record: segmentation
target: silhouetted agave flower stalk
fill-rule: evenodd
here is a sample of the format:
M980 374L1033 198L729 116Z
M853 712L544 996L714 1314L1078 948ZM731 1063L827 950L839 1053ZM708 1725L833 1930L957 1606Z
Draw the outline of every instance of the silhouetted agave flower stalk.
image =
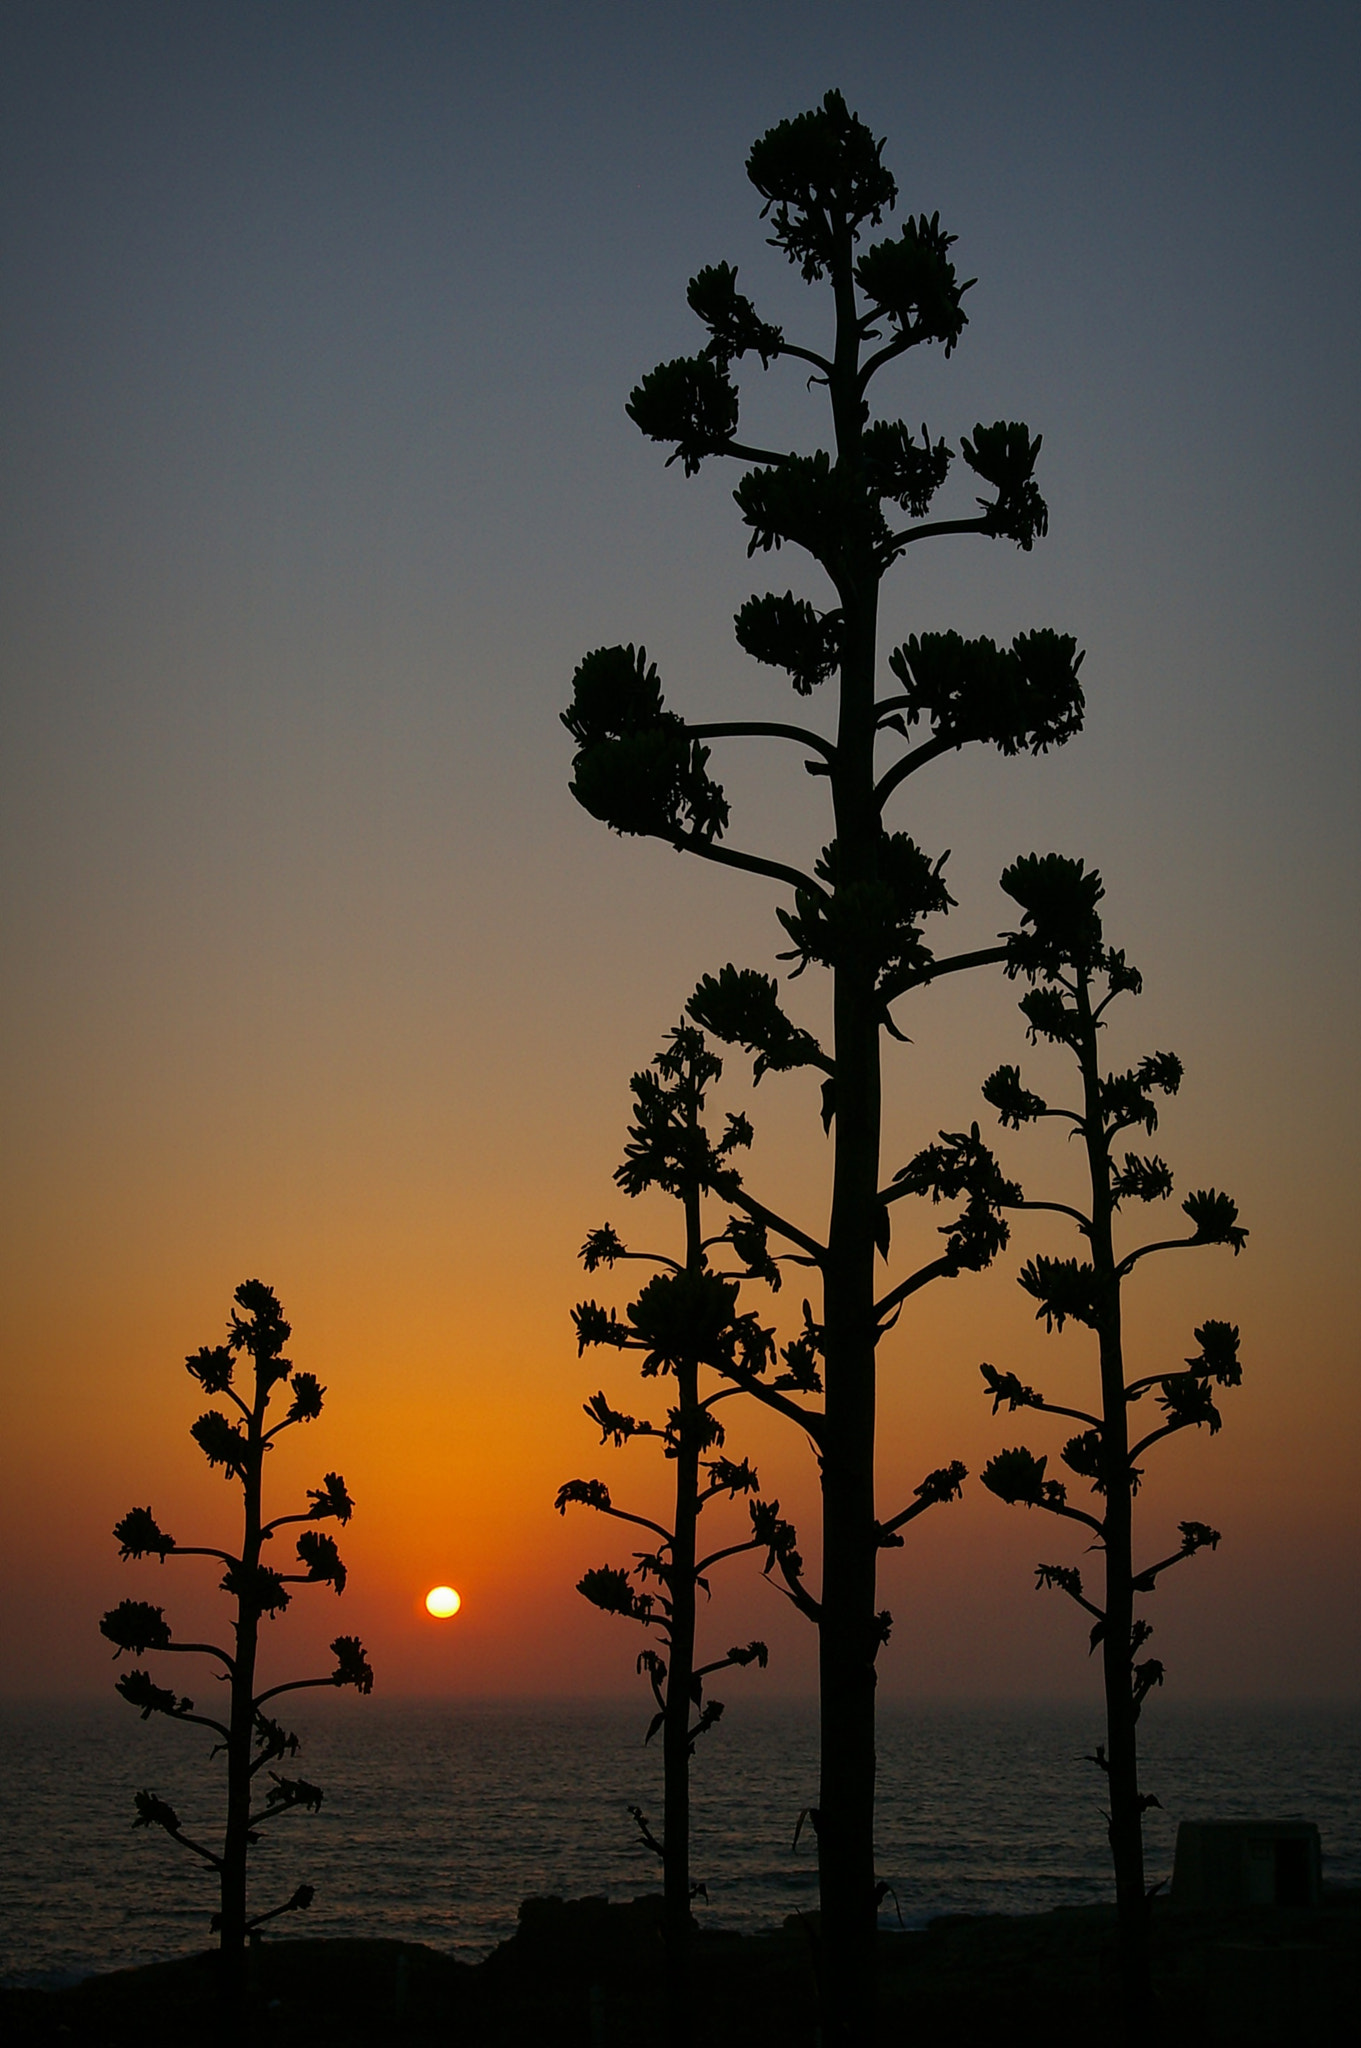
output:
M1083 703L1075 641L1050 629L1020 633L1008 647L950 632L914 635L887 658L897 685L878 695L878 599L885 576L918 541L954 535L1008 540L1026 551L1047 531L1047 512L1034 475L1041 440L1019 421L979 425L957 447L985 493L958 516L929 516L954 458L945 439L870 414L871 383L913 349L937 344L950 356L968 324L948 233L935 215L907 216L898 233L865 244L898 199L880 142L833 91L814 109L779 123L753 145L747 165L777 250L832 296L830 348L806 347L760 316L726 262L704 268L690 282L687 301L707 334L701 353L660 364L629 395L628 416L691 475L715 456L750 465L733 493L754 553L798 546L827 578L831 600L758 592L735 615L737 641L756 661L784 671L800 699L835 688L828 724L725 720L691 723L666 704L656 668L635 645L596 648L579 663L564 721L575 743L571 790L586 810L620 833L647 836L792 889L794 906L779 911L798 971L814 962L834 979L832 1050L786 1019L772 989L755 1016L695 1017L719 1036L748 1044L767 1067L821 1072L823 1121L835 1134L827 1243L767 1208L745 1210L814 1263L823 1295L815 1317L828 1396L819 1447L823 1478L820 1851L825 2039L829 2048L872 2035L876 1902L873 1836L877 1530L874 1493L876 1351L885 1328L874 1265L889 1222L880 1173L882 1035L902 1036L892 1007L937 978L1002 958L995 946L941 958L923 937L923 920L951 908L942 865L885 822L890 801L920 769L969 743L1038 754L1080 730ZM759 736L796 746L829 794L834 835L810 870L725 844L730 805L711 769L711 743ZM752 357L767 371L787 364L829 403L834 451L785 452L741 440L735 366Z
M684 1256L631 1251L608 1224L590 1234L581 1252L587 1273L630 1259L659 1267L622 1318L591 1300L573 1311L580 1349L603 1346L642 1353L641 1374L673 1380L676 1398L662 1422L640 1419L614 1408L602 1389L584 1405L605 1444L652 1438L675 1467L672 1526L618 1507L604 1481L575 1479L560 1487L555 1506L584 1505L644 1532L648 1542L631 1567L605 1565L585 1572L577 1588L594 1606L642 1625L662 1647L643 1650L637 1668L649 1681L656 1708L646 1737L663 1736L664 1814L660 1841L639 1807L630 1809L644 1841L663 1863L671 2038L689 2038L691 1903L689 1767L696 1743L723 1715L723 1704L705 1696L706 1683L725 1670L767 1662L767 1646L755 1640L702 1663L696 1661L696 1598L716 1564L743 1553L766 1550L768 1566L794 1549L794 1531L779 1515L779 1503L760 1500L756 1470L725 1455L725 1429L716 1409L738 1389L712 1374L760 1372L771 1347L769 1333L737 1306L741 1279L760 1276L778 1287L779 1271L743 1218L729 1218L716 1235L704 1235L706 1198L732 1203L741 1185L732 1155L752 1142L747 1120L730 1115L716 1143L703 1125L706 1091L723 1069L696 1028L681 1024L647 1069L633 1076L634 1116L616 1183L630 1198L657 1187L681 1203L685 1234ZM701 1554L700 1521L712 1502L747 1499L752 1533ZM721 1247L737 1254L740 1273L717 1271L709 1261Z
M372 1691L373 1675L358 1638L340 1635L330 1644L336 1668L326 1675L255 1689L260 1624L288 1608L292 1584L329 1584L339 1596L347 1580L333 1537L314 1525L324 1521L349 1522L353 1506L340 1475L328 1472L302 1512L262 1519L262 1471L265 1454L282 1431L320 1416L325 1391L311 1372L295 1371L283 1353L291 1332L274 1292L256 1279L237 1287L226 1343L201 1349L186 1360L187 1370L209 1395L224 1397L236 1416L211 1407L192 1425L191 1434L209 1461L242 1489L243 1531L240 1552L180 1544L159 1526L150 1507L131 1509L114 1528L123 1558L210 1557L225 1566L220 1588L234 1601L233 1648L175 1640L161 1607L128 1598L104 1615L99 1628L117 1652L202 1655L217 1661L227 1682L227 1718L196 1712L193 1700L156 1683L149 1672L136 1668L117 1679L117 1691L147 1719L154 1713L209 1729L220 1738L212 1753L226 1752L227 1800L221 1847L209 1847L185 1833L174 1807L144 1789L136 1794L136 1826L157 1826L220 1874L220 1909L212 1923L220 1935L224 1996L230 2005L240 1997L244 1942L278 1915L309 1907L314 1891L301 1884L283 1904L247 1917L247 1857L265 1825L295 1811L317 1811L323 1795L313 1783L270 1768L298 1751L299 1741L264 1709L283 1694L316 1687L353 1686L364 1695ZM305 1524L295 1542L299 1571L287 1572L262 1562L262 1552L280 1529ZM283 1384L292 1392L287 1410L270 1424L271 1396ZM234 1384L243 1353L250 1362L250 1383L242 1393Z
M985 1082L983 1094L1010 1128L1054 1117L1068 1124L1084 1146L1089 1195L1086 1206L1030 1200L1016 1205L1069 1218L1083 1243L1079 1258L1033 1257L1018 1277L1051 1331L1070 1321L1092 1331L1097 1341L1101 1401L1092 1412L1049 1402L1011 1373L981 1366L994 1409L1035 1409L1081 1425L1061 1450L1065 1466L1089 1484L1096 1501L1092 1511L1069 1504L1066 1482L1045 1476L1048 1460L1021 1446L998 1453L981 1474L985 1485L1003 1501L1042 1509L1088 1532L1104 1566L1104 1595L1094 1598L1075 1565L1040 1564L1036 1586L1060 1589L1092 1618L1090 1649L1102 1651L1108 1737L1092 1758L1106 1775L1110 1799L1109 1828L1121 1931L1121 1996L1137 2017L1146 2011L1150 1995L1148 1919L1141 1816L1156 1800L1138 1788L1137 1723L1145 1697L1165 1676L1160 1660L1139 1657L1153 1630L1134 1610L1137 1596L1152 1594L1163 1571L1220 1541L1219 1532L1196 1520L1179 1523L1180 1544L1169 1555L1136 1569L1133 1553L1133 1501L1143 1472L1139 1462L1156 1443L1188 1427L1221 1427L1212 1388L1239 1385L1238 1328L1210 1320L1195 1330L1196 1353L1176 1368L1126 1380L1121 1297L1123 1282L1146 1257L1173 1249L1226 1246L1238 1254L1247 1238L1231 1198L1215 1190L1191 1193L1182 1204L1191 1231L1116 1252L1115 1221L1122 1204L1166 1202L1173 1192L1173 1175L1162 1158L1115 1151L1123 1133L1158 1128L1157 1096L1178 1092L1182 1063L1171 1053L1153 1053L1122 1073L1103 1072L1099 1040L1112 1002L1142 988L1141 974L1103 940L1100 877L1078 861L1031 854L1007 869L1001 885L1023 908L1022 928L1008 936L1007 972L1032 984L1020 1004L1031 1038L1064 1046L1075 1060L1081 1084L1081 1107L1055 1107L1023 1085L1019 1067L1002 1065ZM1162 1417L1140 1436L1130 1414L1152 1392Z

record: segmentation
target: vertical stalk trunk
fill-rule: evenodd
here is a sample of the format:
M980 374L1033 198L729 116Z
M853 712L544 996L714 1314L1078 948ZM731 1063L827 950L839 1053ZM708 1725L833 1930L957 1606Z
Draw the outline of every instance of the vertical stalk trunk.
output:
M244 1994L247 1905L247 1857L252 1788L251 1774L255 1675L260 1610L254 1595L253 1578L260 1559L264 1407L268 1393L257 1367L255 1398L247 1426L247 1458L243 1475L244 1523L241 1554L242 1584L238 1594L227 1757L228 1793L221 1879L220 1971L224 2005L233 2016L239 2012Z
M669 2031L672 2042L688 2042L691 2031L691 1992L690 1977L691 1913L689 1776L695 1624L696 1497L698 1489L697 1366L688 1363L678 1373L682 1421L676 1479L676 1508L672 1554L672 1608L664 1726L664 1919L669 1981Z
M695 1646L697 1501L699 1488L699 1406L697 1362L685 1361L677 1370L678 1411L680 1419L671 1561L671 1622L663 1733L664 1759L664 1918L668 1983L668 2038L678 2048L692 2037L690 1824L689 1795L690 1734ZM696 1272L704 1266L699 1190L690 1188L685 1195L687 1271ZM698 1129L698 1109L692 1101L688 1114L692 1133Z
M824 1300L825 1426L822 1461L823 1543L820 1643L821 1760L819 1858L824 2048L856 2048L869 2041L874 2025L877 1916L874 1863L876 1582L874 1459L876 1410L874 1268L881 1114L879 1019L875 999L876 963L848 947L834 964L835 1152ZM846 552L834 573L844 618L836 763L832 780L836 827L838 897L876 881L880 827L874 796L874 707L879 569L870 551L848 536ZM837 307L837 352L830 385L839 467L860 470L863 411L857 380L860 343L848 237L832 273Z
M1092 1200L1092 1255L1104 1303L1098 1333L1102 1399L1102 1476L1104 1488L1105 1626L1102 1641L1110 1812L1109 1836L1115 1876L1120 1958L1120 1989L1123 2021L1136 2026L1146 2015L1150 1997L1149 1925L1144 1871L1133 1676L1132 1487L1121 1322L1120 1288L1113 1245L1109 1144L1102 1114L1096 1029L1086 973L1078 976L1077 1004L1082 1030L1080 1050L1084 1087L1084 1116Z
M827 2047L866 2040L872 2023L876 1928L874 1842L876 1633L874 1503L875 1355L873 1323L873 1218L865 1198L877 1185L878 1095L877 1032L847 975L839 977L837 1008L837 1150L825 1304L826 1413L823 1463L824 1542L820 1644L821 1717L820 1884Z

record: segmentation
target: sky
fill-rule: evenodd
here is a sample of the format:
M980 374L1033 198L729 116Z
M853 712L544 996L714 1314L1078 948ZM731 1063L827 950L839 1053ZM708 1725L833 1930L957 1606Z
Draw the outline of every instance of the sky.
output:
M1215 1439L1190 1431L1162 1454L1138 1500L1150 1557L1191 1517L1225 1532L1150 1604L1171 1698L1355 1698L1360 1689L1353 1193L1357 1171L1358 16L1335 4L543 4L10 0L3 10L3 501L4 1689L25 1696L100 1694L112 1677L97 1615L123 1595L160 1600L181 1634L220 1604L202 1563L119 1564L111 1524L146 1502L184 1543L230 1534L230 1495L186 1435L203 1404L181 1360L221 1335L236 1282L268 1280L294 1323L293 1357L328 1386L326 1414L270 1461L276 1512L336 1468L356 1498L344 1601L319 1588L274 1627L270 1673L300 1676L338 1627L362 1634L387 1695L629 1697L637 1642L574 1593L578 1575L630 1549L585 1512L552 1513L563 1479L606 1476L620 1501L659 1506L667 1477L645 1447L601 1448L580 1403L601 1385L625 1408L652 1400L624 1359L576 1355L569 1307L592 1288L576 1252L597 1223L668 1249L666 1205L634 1218L614 1187L630 1089L700 975L730 960L771 970L780 941L771 886L608 834L571 802L561 710L587 648L643 641L676 708L696 717L789 715L784 682L736 649L730 618L753 589L824 593L795 551L749 561L726 470L685 481L622 411L641 373L700 344L683 290L702 263L732 260L761 309L816 346L828 310L769 247L743 164L752 139L837 86L886 145L905 211L940 212L972 289L961 348L897 367L879 405L956 440L979 420L1021 418L1039 432L1051 535L1030 554L969 538L918 548L885 590L884 651L912 631L1070 630L1085 650L1086 732L1046 759L952 756L891 821L951 861L953 945L986 944L1009 919L996 877L1020 851L1079 853L1107 878L1107 931L1146 976L1110 1033L1117 1064L1171 1046L1188 1073L1157 1137L1181 1188L1227 1187L1251 1232L1247 1250L1144 1262L1126 1306L1132 1362L1176 1367L1206 1316L1239 1324L1246 1374ZM1032 1584L1065 1539L973 1481L884 1560L886 1698L1096 1698L1081 1616ZM1081 1335L1045 1336L1014 1279L1024 1254L1074 1249L1028 1219L995 1271L927 1294L882 1347L879 1476L886 1513L934 1466L1056 1436L988 1412L980 1359L1074 1398L1094 1371ZM919 999L888 1062L885 1166L979 1115L981 1079L1003 1059L1057 1090L1004 981L965 977ZM734 1053L719 1095L757 1126L747 1184L818 1226L829 1164L809 1076L750 1087ZM746 742L721 758L738 844L806 862L828 835L821 788ZM729 1700L812 1690L812 1637L749 1559L716 1582L704 1641L770 1640L771 1670L734 1679ZM817 1557L815 1473L783 1424L729 1407L732 1431ZM752 430L805 449L827 441L818 392L759 371L742 382ZM1037 1189L1073 1189L1071 1157L1004 1135L1003 1160ZM464 1596L455 1622L424 1617L423 1592L448 1581ZM904 1258L933 1244L930 1212L900 1225ZM790 1007L816 1025L823 992L797 984ZM772 1305L786 1337L798 1323L798 1285Z

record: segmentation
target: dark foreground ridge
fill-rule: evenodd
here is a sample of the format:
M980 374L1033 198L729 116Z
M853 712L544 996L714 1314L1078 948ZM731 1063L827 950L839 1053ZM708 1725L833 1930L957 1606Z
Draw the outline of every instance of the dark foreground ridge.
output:
M261 1945L254 1956L245 2040L265 2048L351 2048L389 2041L415 2048L620 2048L658 2038L663 1975L660 1897L613 1906L600 1899L525 1901L516 1935L479 1965L467 1965L428 1947L388 1940L279 1940ZM1088 1907L1032 1916L942 1917L920 1932L882 1934L879 2039L1004 2048L1098 2036L1102 1988L1117 1965L1114 1908ZM1189 1913L1154 1902L1155 2019L1150 2038L1160 2044L1351 2044L1361 1992L1361 1890L1328 1890L1320 1909ZM0 2027L8 2048L62 2043L64 2048L177 2048L221 2039L216 2014L217 1956L212 1952L90 1979L64 1991L0 1990ZM815 1918L789 1920L781 1932L753 1936L702 1930L696 1936L696 2016L705 2048L778 2042L781 2048L813 2048L816 2019Z

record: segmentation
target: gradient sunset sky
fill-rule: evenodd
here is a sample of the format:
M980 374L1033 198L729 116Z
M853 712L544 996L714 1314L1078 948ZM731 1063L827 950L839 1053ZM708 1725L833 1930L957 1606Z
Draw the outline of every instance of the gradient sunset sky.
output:
M966 753L941 764L892 822L943 852L954 889L953 946L987 943L1009 919L1000 868L1020 851L1080 853L1107 877L1107 934L1143 967L1148 992L1118 1015L1111 1056L1159 1047L1187 1064L1157 1139L1180 1189L1225 1187L1251 1230L1248 1249L1147 1262L1128 1294L1131 1352L1141 1372L1185 1357L1194 1323L1241 1325L1245 1380L1218 1436L1188 1433L1139 1496L1150 1558L1193 1516L1225 1542L1169 1578L1151 1608L1171 1697L1355 1697L1358 1615L1357 1177L1359 18L1354 6L1233 4L420 4L420 0L10 1L4 10L4 1690L49 1695L108 1688L103 1609L125 1594L163 1600L174 1622L211 1612L211 1573L188 1563L120 1566L110 1530L145 1502L183 1542L225 1531L230 1497L186 1435L204 1401L181 1366L257 1274L278 1289L329 1407L297 1450L280 1451L275 1496L339 1467L357 1501L339 1607L324 1588L276 1625L280 1676L342 1626L366 1638L382 1690L460 1696L630 1693L636 1641L573 1590L585 1566L628 1556L555 1488L574 1475L647 1505L665 1481L645 1450L600 1450L581 1401L603 1383L621 1406L641 1397L628 1360L576 1359L577 1247L595 1224L639 1234L612 1184L630 1080L660 1042L698 976L730 959L769 969L781 938L768 885L619 840L567 791L570 743L558 722L576 660L601 642L634 640L658 661L671 702L692 715L787 715L784 681L732 637L733 610L755 588L824 595L806 558L746 557L732 465L692 482L623 415L629 387L659 359L693 351L686 279L703 263L740 265L742 287L794 334L817 341L828 312L767 245L743 162L752 139L833 86L886 138L904 210L941 211L961 267L971 325L949 363L922 351L877 403L958 442L977 420L1026 419L1043 446L1051 534L1031 555L971 538L916 548L888 585L884 635L1073 631L1086 651L1087 732L1038 762ZM885 1556L888 1697L1084 1695L1095 1691L1080 1617L1032 1579L1055 1528L993 1501L975 1481ZM886 1513L935 1465L1027 1440L1057 1456L1042 1427L990 1416L976 1368L983 1357L1056 1391L1091 1373L1082 1335L1046 1338L1014 1281L1020 1254L1073 1250L1046 1226L981 1277L938 1288L885 1341L880 1470ZM885 1168L984 1111L991 1067L1015 1059L1044 1084L998 978L921 997L891 1055ZM828 1157L808 1076L766 1082L730 1058L724 1106L750 1106L758 1131L749 1184L818 1226ZM827 835L823 786L749 747L720 761L738 843L809 861ZM748 1560L715 1588L712 1637L768 1636L772 1669L728 1696L809 1690L813 1644ZM815 1480L806 1453L779 1426L733 1420L816 1558ZM753 429L779 446L826 444L823 409L797 377L745 375ZM1073 1161L1002 1138L1009 1167L1052 1189ZM457 1620L430 1622L426 1589L463 1594Z

